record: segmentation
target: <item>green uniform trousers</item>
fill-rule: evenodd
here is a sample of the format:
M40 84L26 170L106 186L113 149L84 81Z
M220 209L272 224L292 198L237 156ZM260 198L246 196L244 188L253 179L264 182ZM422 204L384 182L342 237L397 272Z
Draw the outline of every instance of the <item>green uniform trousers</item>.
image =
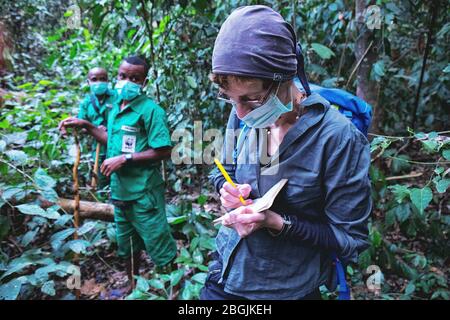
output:
M163 266L169 263L175 258L177 249L175 241L171 234L165 211L164 189L162 185L148 191L139 198L131 201L113 201L115 208L114 216L116 228L116 234L118 246L118 256L125 258L130 257L132 251L134 253L145 249L154 263L158 266Z

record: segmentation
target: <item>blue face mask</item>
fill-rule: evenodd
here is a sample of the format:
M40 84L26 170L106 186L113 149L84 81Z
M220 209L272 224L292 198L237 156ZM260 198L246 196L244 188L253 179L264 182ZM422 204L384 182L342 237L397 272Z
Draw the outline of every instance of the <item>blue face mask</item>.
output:
M90 89L91 93L98 96L101 95L105 94L108 90L109 84L108 82L95 82L91 84L90 85Z
M115 88L117 91L118 95L121 100L125 100L129 101L132 100L141 94L141 92L142 86L133 82L125 80L121 80L116 83Z
M253 110L241 119L248 126L252 128L265 128L275 123L278 118L283 114L287 112L292 111L293 107L292 101L285 105L281 102L277 96L278 88L276 93L271 95L269 99L264 104L257 108Z

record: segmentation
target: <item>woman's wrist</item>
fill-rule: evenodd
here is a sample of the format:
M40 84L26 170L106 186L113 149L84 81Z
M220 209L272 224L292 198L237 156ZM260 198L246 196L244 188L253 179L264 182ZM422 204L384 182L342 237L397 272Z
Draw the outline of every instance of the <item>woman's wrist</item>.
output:
M266 218L265 227L275 232L279 232L283 229L284 221L282 216L270 210L266 210Z

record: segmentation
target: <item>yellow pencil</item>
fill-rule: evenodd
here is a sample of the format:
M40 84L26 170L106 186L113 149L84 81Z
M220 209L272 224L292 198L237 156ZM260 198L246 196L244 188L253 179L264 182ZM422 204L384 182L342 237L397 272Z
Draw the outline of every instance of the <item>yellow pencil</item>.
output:
M237 187L230 177L227 172L222 165L219 160L215 158L214 161L217 166L226 180L228 182L235 188L237 189ZM239 198L241 202L245 207L246 203L242 196L243 195L239 195Z

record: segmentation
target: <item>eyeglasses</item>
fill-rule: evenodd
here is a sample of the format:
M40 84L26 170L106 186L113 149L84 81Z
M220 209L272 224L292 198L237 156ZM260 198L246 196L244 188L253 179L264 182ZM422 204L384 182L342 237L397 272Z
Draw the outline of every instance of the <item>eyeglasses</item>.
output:
M230 104L235 105L238 103L246 107L253 109L255 109L263 105L267 100L269 96L272 91L273 87L276 82L272 82L268 90L264 96L263 99L259 100L250 100L237 102L232 99L225 94L223 92L219 91L217 97L218 99ZM277 90L277 92L279 87L281 82L278 82Z

